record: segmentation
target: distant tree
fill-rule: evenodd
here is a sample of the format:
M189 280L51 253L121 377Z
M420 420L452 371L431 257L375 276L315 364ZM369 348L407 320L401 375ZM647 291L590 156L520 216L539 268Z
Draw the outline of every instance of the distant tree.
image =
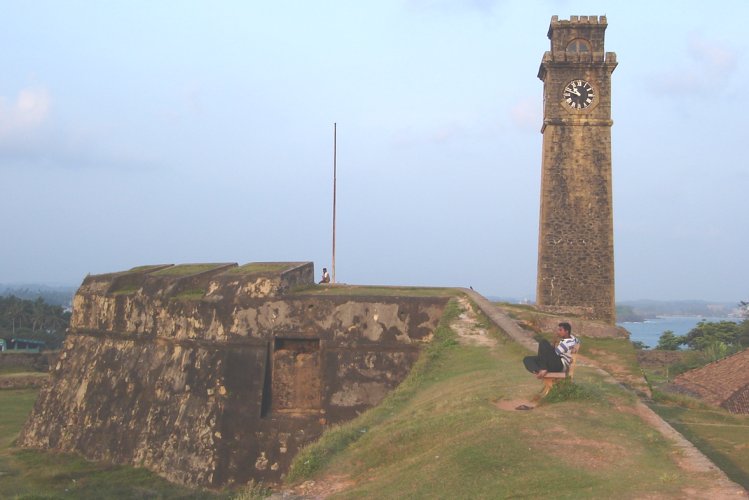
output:
M743 348L749 347L749 319L746 319L738 325L738 332L737 339L736 343L738 347Z
M678 350L680 346L686 343L686 340L684 336L679 336L674 334L674 332L670 330L666 330L661 334L657 347L656 345L656 349L663 350Z
M645 345L644 342L640 341L631 341L632 344L635 349L638 350L649 349L649 346Z
M704 357L707 362L714 362L736 352L736 348L720 341L712 341L706 344L702 350Z
M71 315L69 312L65 312L61 306L48 304L43 299L27 300L10 295L5 297L0 297L0 336L9 338L18 336L19 337L45 341L48 348L58 348L64 339Z
M4 316L9 322L11 326L11 331L14 335L17 328L20 328L25 314L25 306L24 301L12 295L5 301Z
M687 345L692 349L703 350L709 345L715 342L719 342L731 346L739 346L740 331L739 324L732 321L709 322L701 321L696 327L686 334L685 339Z
M31 319L32 331L41 330L44 326L48 319L48 306L40 296L32 303Z
M739 301L739 312L740 316L744 319L739 325L737 339L736 343L738 347L743 348L749 347L749 302L745 301Z
M48 304L53 305L68 306L71 302L76 289L75 287L69 287L65 286L57 287L35 286L31 288L27 287L11 287L0 285L0 296L14 296L20 299L33 301L40 297Z

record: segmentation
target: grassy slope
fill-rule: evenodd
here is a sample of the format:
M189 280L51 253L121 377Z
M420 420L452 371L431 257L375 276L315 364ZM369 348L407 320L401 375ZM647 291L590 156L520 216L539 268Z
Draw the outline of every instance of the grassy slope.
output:
M553 491L556 498L629 498L655 494L661 497L680 497L682 487L697 486L702 478L679 469L671 458L674 450L669 442L631 413L633 396L616 385L606 383L592 370L580 367L576 381L586 399L541 405L532 411L499 411L492 401L530 398L540 390L540 383L524 371L520 362L525 353L516 344L502 340L494 353L485 348L462 346L450 340L454 334L442 325L437 334L437 341L418 364L410 378L379 407L328 433L297 458L290 480L317 479L321 482L345 479L353 484L337 495L342 498L497 498L513 496L544 497Z

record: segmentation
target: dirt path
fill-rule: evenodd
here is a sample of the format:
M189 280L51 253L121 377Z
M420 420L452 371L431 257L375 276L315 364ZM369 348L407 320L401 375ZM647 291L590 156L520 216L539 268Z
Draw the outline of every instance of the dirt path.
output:
M483 346L491 348L496 347L497 341L488 334L487 330L478 323L476 314L467 298L462 296L457 299L463 312L450 325L451 329L458 334L458 342L463 345Z

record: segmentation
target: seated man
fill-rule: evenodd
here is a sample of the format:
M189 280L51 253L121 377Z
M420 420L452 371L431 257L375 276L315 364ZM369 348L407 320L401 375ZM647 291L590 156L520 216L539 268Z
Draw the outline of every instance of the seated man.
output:
M319 283L321 284L330 283L330 278L327 268L323 268L322 274L322 278L320 282Z
M542 339L539 343L537 356L526 356L523 361L527 370L535 374L539 379L543 379L548 372L564 372L571 363L571 352L580 342L576 337L571 334L571 325L566 322L558 324L556 347L552 347L548 340Z

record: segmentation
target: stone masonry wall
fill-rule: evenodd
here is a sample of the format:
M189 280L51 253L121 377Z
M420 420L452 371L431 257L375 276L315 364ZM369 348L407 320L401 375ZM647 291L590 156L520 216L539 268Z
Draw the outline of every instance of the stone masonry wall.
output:
M349 419L377 403L407 375L423 344L429 341L447 302L445 298L325 296L314 285L312 264L289 264L282 270L264 271L219 264L180 275L179 268L149 267L129 272L87 277L75 297L70 334L18 442L23 446L79 453L88 458L146 467L173 481L186 484L219 487L251 481L277 482L300 447L319 436L326 426ZM307 285L309 292L290 290Z
M589 306L592 310L591 319L600 319L613 322L615 312L613 301L613 226L611 190L611 173L605 158L610 158L610 135L607 128L599 127L568 127L548 126L544 134L545 157L542 185L542 224L539 237L539 271L538 298L539 304L553 306ZM577 162L569 161L576 154Z

